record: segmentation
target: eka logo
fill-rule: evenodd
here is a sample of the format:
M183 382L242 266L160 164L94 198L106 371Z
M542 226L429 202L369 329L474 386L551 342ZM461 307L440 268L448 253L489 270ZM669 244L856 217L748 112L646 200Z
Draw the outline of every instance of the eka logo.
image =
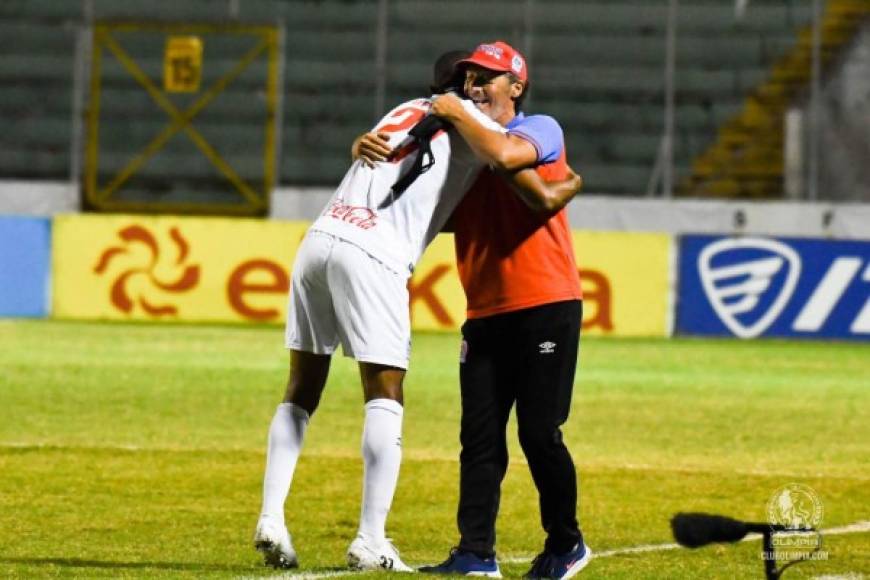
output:
M732 333L741 338L752 338L760 335L773 323L783 310L794 292L801 270L801 259L789 245L773 240L760 238L721 239L705 247L698 256L698 270L705 294L714 310L720 319Z
M134 265L123 270L114 281L110 290L110 300L117 309L128 314L132 312L136 303L148 314L155 317L178 314L178 308L171 304L160 304L140 292L133 296L129 285L134 278L144 276L152 286L165 292L174 293L186 292L195 287L199 280L200 270L198 265L185 265L189 250L189 245L176 226L170 229L170 236L176 251L174 266L182 270L176 280L164 281L155 274L155 270L161 258L161 249L152 233L142 226L132 225L118 231L118 236L124 243L120 246L110 247L103 252L93 270L98 275L103 275L114 260L136 259L133 254L136 246L144 247L149 256L146 265Z

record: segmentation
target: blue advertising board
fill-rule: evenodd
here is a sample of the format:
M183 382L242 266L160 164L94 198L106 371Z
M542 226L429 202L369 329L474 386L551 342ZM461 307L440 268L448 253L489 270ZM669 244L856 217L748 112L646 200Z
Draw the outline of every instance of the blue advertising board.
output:
M44 317L48 315L50 275L51 238L51 223L49 219L11 216L0 216L0 317Z
M734 336L751 339L759 336L800 337L870 340L870 241L838 241L817 239L713 236L689 235L680 237L676 323L676 330L679 334Z

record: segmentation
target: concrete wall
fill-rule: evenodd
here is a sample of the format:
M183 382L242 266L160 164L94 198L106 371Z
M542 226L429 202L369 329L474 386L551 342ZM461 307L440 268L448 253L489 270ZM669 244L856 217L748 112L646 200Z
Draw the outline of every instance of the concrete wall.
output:
M575 199L568 207L570 224L575 229L611 231L664 232L675 234L694 233L748 234L846 239L870 239L870 204L844 203L809 203L685 200L666 201L657 199L612 197L584 194ZM0 181L0 214L47 216L79 211L78 192L65 182L48 182ZM270 217L277 219L312 220L320 213L333 190L325 188L295 188L281 187L273 193Z
M665 232L674 234L693 233L749 234L809 237L827 237L841 239L870 239L870 204L853 204L683 200L666 201L658 199L614 197L584 194L572 201L568 207L569 220L573 229L610 231ZM279 188L273 196L271 213L274 218L312 220L319 214L333 191L323 188Z
M64 182L21 181L11 180L0 180L0 215L51 216L58 213L78 212L80 205L78 188Z

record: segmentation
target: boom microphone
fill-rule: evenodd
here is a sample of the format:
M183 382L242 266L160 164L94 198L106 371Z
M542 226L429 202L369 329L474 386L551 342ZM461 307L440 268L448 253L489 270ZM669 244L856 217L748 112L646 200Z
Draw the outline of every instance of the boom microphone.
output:
M742 539L749 533L755 533L768 534L772 532L788 531L789 527L779 524L744 522L723 516L700 513L678 513L670 521L674 537L679 544L689 548L695 548L718 542L736 542Z
M723 516L700 513L678 513L670 521L674 537L679 544L688 548L696 548L718 542L736 542L742 539L749 533L762 533L765 578L769 580L780 580L782 573L791 566L808 559L821 548L821 535L813 528L796 529L780 524L752 522L744 522ZM773 535L778 532L816 532L818 536L818 544L814 551L790 560L777 569L777 561L782 554L777 554Z

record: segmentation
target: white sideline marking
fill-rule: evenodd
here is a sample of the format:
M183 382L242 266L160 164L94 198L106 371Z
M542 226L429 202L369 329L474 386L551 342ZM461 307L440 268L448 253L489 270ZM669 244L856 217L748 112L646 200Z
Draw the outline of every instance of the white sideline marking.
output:
M593 551L592 559L597 559L629 554L675 550L681 548L680 544L672 543L664 543L660 544L649 544L608 550L597 552ZM859 521L854 523L843 526L821 530L822 536L840 535L870 532L870 521ZM317 573L300 573L296 574L288 573L271 577L280 578L306 580L315 580L321 578L339 577L352 575L358 573L348 570ZM512 564L532 561L533 555L526 555L499 559L500 563ZM817 577L818 580L861 580L865 576L848 574L846 575ZM758 534L750 534L742 540L742 542L759 540L762 536ZM252 580L259 577L240 577L236 580Z
M662 544L649 544L623 548L608 550L597 552L593 551L592 558L602 558L628 554L649 552L666 551L681 548L680 544L672 543L666 543ZM824 529L821 532L823 536L839 535L866 532L870 532L870 521L860 521L848 525L839 527ZM529 557L521 558L516 557L512 558L500 560L505 563L517 563L529 560ZM760 540L763 537L759 534L750 534L741 540L741 542Z

